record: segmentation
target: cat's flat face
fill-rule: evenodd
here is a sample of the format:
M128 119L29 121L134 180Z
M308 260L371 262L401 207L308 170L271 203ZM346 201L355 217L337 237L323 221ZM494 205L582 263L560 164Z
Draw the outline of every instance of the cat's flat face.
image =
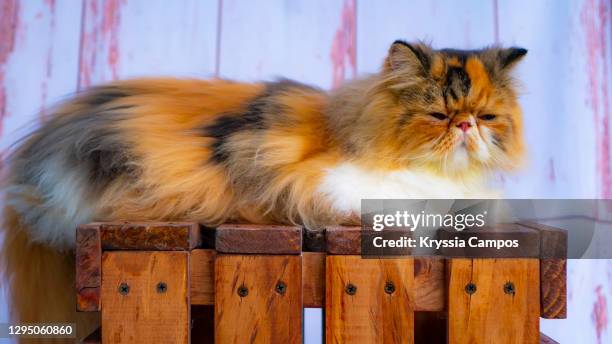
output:
M427 165L451 174L472 170L493 169L510 169L516 166L523 152L521 111L510 73L513 66L527 51L517 48L502 49L496 48L471 51L455 50L433 50L425 45L397 42L392 45L383 70L383 79L377 87L367 112L370 122L389 135L382 135L377 141L378 147L401 164L402 161Z

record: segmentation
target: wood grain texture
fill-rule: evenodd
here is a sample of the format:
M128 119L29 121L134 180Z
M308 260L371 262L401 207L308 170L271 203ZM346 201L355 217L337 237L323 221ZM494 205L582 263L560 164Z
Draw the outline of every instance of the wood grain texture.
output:
M318 252L305 252L302 254L303 304L304 307L312 307L314 308L323 307L324 303L325 289L325 260L326 254Z
M355 0L297 0L288 2L281 0L271 0L258 2L223 1L221 10L219 76L230 79L251 80L269 79L281 76L326 88L332 87L337 79L348 78L354 75L356 64L354 53L355 49Z
M441 258L427 258L421 257L419 258L414 258L414 274L415 296L415 311L432 311L430 312L442 311L446 309L445 294L446 285L445 276L445 260Z
M361 254L361 227L333 226L326 228L326 246L328 254L341 255L357 255Z
M493 2L473 0L462 1L460 7L453 0L443 0L423 2L384 0L377 1L359 1L357 13L357 57L359 73L370 73L378 71L391 43L397 39L405 39L409 41L415 41L421 39L432 43L437 48L444 48L451 47L468 49L479 48L489 45L494 42ZM410 20L403 20L406 13L414 14Z
M524 116L525 142L537 142L538 147L529 152L530 167L523 172L521 178L509 178L505 180L506 198L611 198L601 193L612 184L609 180L602 183L600 169L610 169L611 159L601 159L605 151L610 157L610 138L605 132L610 132L610 77L604 77L604 68L609 71L611 55L608 18L609 4L608 0L584 0L567 2L560 8L556 2L535 2L528 0L496 1L499 32L499 42L509 45L516 44L529 49L530 53L538 51L536 59L533 53L521 63L519 75L521 82L529 87L529 93L521 96L523 114L538 113L542 116ZM559 46L570 42L578 50L566 60L557 60ZM599 283L597 275L606 275L605 271L590 267L588 281L593 284ZM557 107L559 99L558 85L565 85L572 96L563 98L563 107ZM564 335L568 342L584 341L584 334L567 331ZM592 118L591 124L579 123L567 126L579 114L580 118ZM581 314L589 314L591 305L585 303L583 308L579 306ZM555 69L544 68L553 61ZM545 142L551 144L545 148L538 144ZM541 28L563 28L549 30ZM558 70L567 71L559 75Z
M567 261L564 259L540 259L540 317L548 319L563 319L567 318Z
M204 249L196 249L191 251L190 258L190 282L191 304L194 305L214 305L214 279L214 264L216 253L214 250Z
M301 256L295 255L233 255L219 254L215 261L215 343L300 343L302 339L302 267ZM279 283L283 283L285 287L283 292L278 292L277 287ZM238 288L245 288L246 292L241 296L238 292Z
M82 2L69 0L37 1L8 0L1 2L0 20L0 150L4 158L8 148L31 131L39 121L47 117L50 113L49 108L61 98L76 91Z
M104 343L189 343L190 333L189 266L189 252L118 252L104 252L102 260L103 271L102 286L102 337ZM129 286L129 292L123 296L119 290L123 282ZM157 287L160 282L166 283L165 292L159 292Z
M514 343L518 344L539 343L539 261L535 259L450 259L447 266L448 288L448 335L450 344L467 343ZM513 283L514 292L507 294L503 287L509 282ZM467 283L473 283L476 287L475 293L469 294L466 289Z
M550 226L532 221L521 221L516 224L539 231L540 239L540 258L550 258L565 259L567 258L568 242L568 234L567 230Z
M169 6L165 0L132 1L110 0L83 0L84 8L82 18L82 32L80 52L79 81L80 89L112 80L146 76L200 77L208 77L214 74L217 56L218 0L186 0Z
M77 311L100 311L101 266L101 258L102 252L101 247L99 225L95 224L88 225L82 225L77 228L76 235L76 246L75 250L76 262L76 291Z
M436 312L445 310L445 260L438 258L415 258L414 269L415 297L415 310ZM215 251L196 249L191 252L190 262L191 276L191 305L214 305L214 261ZM324 308L325 288L325 254L316 252L303 252L302 257L302 265L303 303L304 307Z
M547 319L563 319L567 318L567 265L568 235L567 230L561 229L530 221L520 221L520 225L534 229L538 231L540 236L540 316Z
M325 308L326 324L326 343L414 343L414 281L413 262L412 258L390 259L363 259L359 256L338 255L326 257L326 304ZM388 293L384 290L389 283L393 283L393 291ZM353 294L349 293L351 286L355 287Z
M301 227L293 226L267 225L224 224L216 228L216 242L215 247L218 252L230 253L271 254L300 254L302 250L302 231Z
M200 227L197 223L189 222L120 222L116 223L101 223L100 228L101 242L103 250L157 250L161 251L172 250L189 250L197 247L200 243Z

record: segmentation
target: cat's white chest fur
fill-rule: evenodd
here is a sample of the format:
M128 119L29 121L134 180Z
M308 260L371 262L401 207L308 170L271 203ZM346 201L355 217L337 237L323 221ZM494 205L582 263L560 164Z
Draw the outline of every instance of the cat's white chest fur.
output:
M331 202L336 211L343 212L360 212L362 199L454 199L482 197L491 196L483 187L454 181L434 175L425 171L411 170L402 170L389 172L369 171L351 163L345 162L326 170L318 191L324 194Z

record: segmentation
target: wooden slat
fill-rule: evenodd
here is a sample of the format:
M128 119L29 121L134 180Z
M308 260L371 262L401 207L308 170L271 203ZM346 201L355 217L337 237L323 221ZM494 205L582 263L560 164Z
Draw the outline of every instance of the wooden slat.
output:
M189 250L194 248L200 244L200 228L198 224L193 222L119 222L117 223L102 223L100 226L102 250L107 250Z
M82 2L69 0L38 1L3 0L0 12L0 94L0 150L5 158L9 148L39 125L41 121L50 114L49 108L67 95L75 93L79 60L78 53L80 42L80 30ZM27 70L27 78L22 74Z
M214 305L214 262L216 254L215 250L201 249L196 249L191 251L190 260L190 282L191 304L194 305Z
M161 76L204 77L212 75L215 69L218 8L219 0L186 0L169 7L165 0L129 1L85 0L82 15L81 42L80 57L79 83L81 89L110 80L141 76Z
M361 253L361 227L355 227L335 226L326 228L326 246L328 254L341 255L357 255Z
M567 2L566 11L560 11L557 2L522 0L490 2L497 4L499 42L508 45L515 44L530 50L517 69L521 83L528 86L530 95L521 96L526 142L552 143L544 147L539 144L529 152L529 167L523 170L520 178L506 180L506 194L511 198L611 198L603 193L611 184L609 179L602 178L610 168L610 141L609 134L612 124L609 113L610 95L608 91L611 79L607 77L612 54L609 21L609 2L605 0ZM580 283L593 284L600 283L598 276L607 274L606 268L589 265ZM565 45L583 49L584 54L563 60L556 60L558 53L556 47ZM573 96L563 98L564 105L553 111L547 111L548 105L558 102L560 87ZM577 330L570 335L567 330L564 340L569 343L584 342L584 334ZM582 314L590 313L592 305L585 302L576 304L576 312ZM570 125L579 111L581 118L592 118L592 124L577 123ZM555 28L565 27L565 30L539 30L544 27ZM553 60L555 68L545 68ZM540 113L540 116L529 116L530 113ZM556 70L567 71L560 76ZM574 69L578 63L582 68Z
M565 259L567 258L568 240L568 234L566 230L530 221L519 221L518 225L537 230L540 236L540 258L550 258Z
M567 231L565 230L533 222L523 221L518 224L539 230L540 236L540 250L541 254L540 267L540 314L542 318L553 319L565 319L567 316L567 265L566 261L567 255Z
M484 343L528 343L539 343L539 261L535 259L450 259L447 267L448 279L448 335L450 344L467 343L473 344ZM503 287L509 282L513 283L514 292L506 292ZM471 282L477 289L471 294L467 292L466 287Z
M305 252L302 254L303 286L303 303L304 307L322 307L324 301L325 289L325 260L326 254L317 252Z
M279 75L328 89L338 84L344 77L349 78L355 75L356 4L354 0L339 1L317 0L296 0L289 2L282 0L270 0L259 2L222 1L222 16L220 30L220 76L227 79L250 80L272 79Z
M446 287L445 274L445 259L435 257L433 258L414 258L414 272L415 294L415 311L441 311L445 310L445 291Z
M191 252L191 258L190 262L191 270L191 301L192 305L214 305L214 260L216 253L214 250L208 250L196 249ZM324 289L325 253L304 252L302 258L303 280L303 299L304 307L323 307Z
M388 259L363 259L358 256L327 256L326 275L326 343L414 343L414 293L413 262L412 258ZM392 283L394 290L388 292L384 289L388 283Z
M567 319L567 261L563 259L540 259L540 317L550 319Z
M218 227L216 231L216 242L215 247L218 252L228 253L269 254L300 254L302 249L302 228L295 226L255 225L226 224Z
M422 1L407 1L380 0L376 1L358 1L357 16L357 57L359 74L378 72L391 43L397 39L405 39L411 41L422 39L433 44L438 48L458 48L467 49L480 48L494 43L493 1L480 1L476 0L464 1L459 5L454 0ZM412 20L402 20L406 13L419 14L413 16Z
M132 252L119 251L117 252L104 252L102 260L103 273L102 284L102 339L106 343L189 343L190 328L189 272L188 268L189 252ZM119 291L123 282L128 285L129 291L123 294ZM162 293L158 289L159 282L167 284L165 289Z
M298 343L302 341L302 257L298 255L230 255L220 254L216 256L215 269L215 343ZM280 282L286 287L280 292L276 289ZM239 295L239 288L245 288L245 294Z
M76 233L76 289L77 311L100 311L100 305L101 267L101 249L99 225L93 224L88 225L83 225L78 227Z

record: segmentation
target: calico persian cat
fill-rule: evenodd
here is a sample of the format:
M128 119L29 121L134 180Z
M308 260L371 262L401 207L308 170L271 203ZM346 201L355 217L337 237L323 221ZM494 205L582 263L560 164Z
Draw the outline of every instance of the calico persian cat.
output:
M523 153L521 112L511 74L514 65L527 53L524 48L488 48L480 50L434 50L423 43L393 42L379 74L353 81L330 93L289 80L264 83L242 83L218 80L143 79L117 82L89 89L56 109L52 118L22 142L11 158L4 214L6 237L1 259L12 284L11 302L21 322L74 321L73 289L69 288L73 274L68 253L73 247L76 225L93 221L124 220L193 220L212 226L226 221L258 223L296 223L315 230L331 224L351 222L359 211L361 198L465 198L481 196L485 190L484 178L489 171L513 169Z

